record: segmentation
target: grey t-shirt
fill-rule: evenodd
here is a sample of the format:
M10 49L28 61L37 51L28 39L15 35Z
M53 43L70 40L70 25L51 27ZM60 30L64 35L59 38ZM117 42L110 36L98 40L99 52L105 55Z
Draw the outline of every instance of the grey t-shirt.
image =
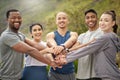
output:
M21 41L24 41L25 39L25 37L22 33L18 32L20 33L16 33L12 32L8 27L1 35L0 40L0 79L5 80L17 80L21 78L21 74L23 66L23 58L24 58L23 54L12 49L12 45L13 46Z

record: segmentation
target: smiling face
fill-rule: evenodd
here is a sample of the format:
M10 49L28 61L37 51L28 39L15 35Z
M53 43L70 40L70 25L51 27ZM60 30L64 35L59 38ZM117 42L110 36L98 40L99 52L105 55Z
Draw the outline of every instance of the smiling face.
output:
M36 25L32 26L31 34L34 40L34 41L39 42L41 39L42 33L43 31L40 25Z
M97 15L95 13L91 12L90 12L86 14L85 17L85 22L89 29L96 28L97 26Z
M113 27L115 23L115 21L113 21L112 16L108 14L102 14L100 18L99 25L99 26L103 32L112 32L113 31Z
M22 20L21 16L19 12L11 12L10 11L9 16L7 20L9 24L9 28L10 27L12 31L17 32L19 29L21 25L22 21Z
M59 12L56 17L56 23L59 29L60 28L66 28L69 23L67 14L63 12Z

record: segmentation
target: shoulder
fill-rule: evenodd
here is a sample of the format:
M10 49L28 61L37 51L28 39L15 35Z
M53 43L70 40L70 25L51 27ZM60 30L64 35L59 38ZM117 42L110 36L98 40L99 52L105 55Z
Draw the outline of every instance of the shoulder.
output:
M8 38L9 39L17 37L16 36L14 33L10 32L3 32L1 35L1 39L7 39Z
M48 37L54 36L54 32L51 32L47 34L47 38Z
M70 35L78 36L78 33L76 32L72 32L71 30Z
M87 34L85 33L81 33L81 35L80 33L78 37L81 38L79 37L83 37Z
M111 33L108 33L104 34L98 38L97 39L102 41L103 42L109 42L110 39L111 41Z

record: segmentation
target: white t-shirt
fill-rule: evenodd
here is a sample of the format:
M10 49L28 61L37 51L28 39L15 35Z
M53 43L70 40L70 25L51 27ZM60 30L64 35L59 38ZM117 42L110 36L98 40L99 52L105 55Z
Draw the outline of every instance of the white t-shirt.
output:
M86 79L91 77L95 77L94 66L93 67L94 60L93 55L91 56L92 55L87 55L78 59L78 64L77 77L76 75L77 79ZM94 39L95 38L101 37L100 36L104 33L99 29L98 29L94 31L87 31L86 33L80 34L78 38L78 42L80 42L80 44L89 42L89 41Z
M29 55L25 55L25 66L46 66L48 65L37 60ZM42 41L38 44L41 44L45 46L46 48L46 43Z

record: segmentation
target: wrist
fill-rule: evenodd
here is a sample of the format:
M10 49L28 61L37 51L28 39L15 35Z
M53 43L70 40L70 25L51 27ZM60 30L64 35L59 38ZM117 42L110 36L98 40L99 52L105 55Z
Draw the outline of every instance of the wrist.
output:
M66 52L70 52L70 51L67 47L66 50L65 48Z
M66 48L64 44L60 44L60 46L64 47L63 48L64 51Z

